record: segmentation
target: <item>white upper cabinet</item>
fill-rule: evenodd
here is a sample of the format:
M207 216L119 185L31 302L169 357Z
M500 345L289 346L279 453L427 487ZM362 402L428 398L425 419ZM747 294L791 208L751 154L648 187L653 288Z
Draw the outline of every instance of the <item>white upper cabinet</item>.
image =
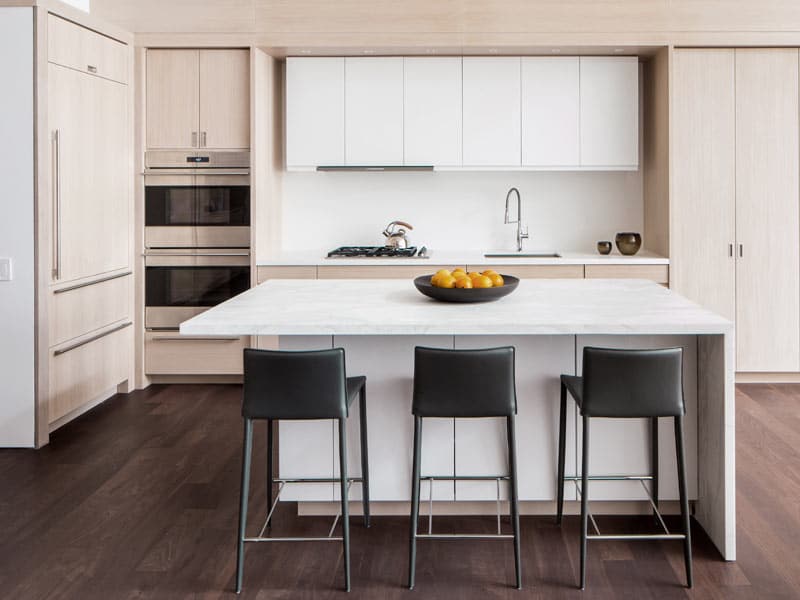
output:
M320 165L344 165L345 134L344 130L345 118L345 59L341 57L319 57L293 58L286 59L286 157L287 167L293 168L314 167Z
M639 102L638 79L638 59L634 57L580 57L580 165L584 167L609 168L634 168L638 166L638 124Z
M406 57L404 61L404 165L460 166L462 147L462 61L461 57L431 58L418 58Z
M521 166L521 148L520 57L463 57L463 166L494 167Z
M349 58L345 59L345 164L349 166L366 165L403 165L403 57L367 57Z
M521 117L522 135L522 165L536 167L577 167L580 163L580 74L578 57L523 57L521 66L522 113Z

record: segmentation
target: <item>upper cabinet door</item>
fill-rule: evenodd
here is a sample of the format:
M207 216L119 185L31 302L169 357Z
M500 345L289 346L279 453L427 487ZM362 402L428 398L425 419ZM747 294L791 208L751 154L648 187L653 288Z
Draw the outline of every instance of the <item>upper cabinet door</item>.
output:
M404 58L404 165L460 166L462 147L462 59L458 57L442 58Z
M634 57L580 57L580 144L581 166L590 167L634 168L638 167L639 111L638 75L638 59Z
M345 58L345 165L403 165L403 57L374 58Z
M146 100L147 110L147 147L152 149L165 148L188 148L197 147L199 143L198 127L199 119L199 62L197 50L169 50L147 50Z
M245 149L250 147L250 83L249 50L236 49L232 50L199 50L199 92L200 96L199 129L199 146L217 149Z
M521 65L522 112L522 162L523 166L546 167L577 167L580 163L579 100L580 90L579 57L523 57Z
M463 63L463 166L521 166L521 157L520 57L464 57Z
M288 168L304 168L328 165L344 165L344 122L344 57L322 57L286 58L286 162Z

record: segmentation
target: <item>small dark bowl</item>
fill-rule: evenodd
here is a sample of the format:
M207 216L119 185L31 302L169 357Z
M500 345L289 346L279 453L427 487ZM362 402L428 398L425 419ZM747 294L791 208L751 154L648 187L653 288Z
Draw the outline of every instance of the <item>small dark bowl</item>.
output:
M628 232L616 233L615 242L617 247L621 254L630 256L636 254L641 247L642 239L639 233Z
M611 253L612 247L612 243L609 241L597 241L597 248L598 252L602 255L607 255Z
M436 300L447 302L466 303L487 302L497 300L508 295L516 289L519 283L519 279L509 275L502 275L505 284L501 287L464 289L454 288L441 288L434 286L430 282L432 275L423 275L414 279L414 284L421 293Z

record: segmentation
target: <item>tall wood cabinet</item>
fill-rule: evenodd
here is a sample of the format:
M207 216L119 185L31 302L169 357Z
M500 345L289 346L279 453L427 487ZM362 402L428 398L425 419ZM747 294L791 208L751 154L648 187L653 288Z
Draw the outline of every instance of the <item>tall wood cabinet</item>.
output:
M147 147L151 149L176 149L199 148L222 149L246 149L250 147L250 80L249 51L244 49L149 49L147 53L146 95L147 99Z
M679 49L674 52L672 103L671 246L671 278L673 289L736 322L737 372L796 372L800 370L800 186L798 175L800 133L798 89L798 51L794 49Z

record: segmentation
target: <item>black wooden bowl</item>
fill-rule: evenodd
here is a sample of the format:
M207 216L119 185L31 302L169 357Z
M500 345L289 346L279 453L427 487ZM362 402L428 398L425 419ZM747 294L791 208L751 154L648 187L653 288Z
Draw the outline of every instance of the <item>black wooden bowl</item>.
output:
M519 284L519 279L509 275L502 275L505 284L500 287L463 289L455 288L442 288L434 286L430 282L432 275L424 275L414 279L415 286L421 293L429 297L440 301L465 303L486 302L497 300L513 292Z

